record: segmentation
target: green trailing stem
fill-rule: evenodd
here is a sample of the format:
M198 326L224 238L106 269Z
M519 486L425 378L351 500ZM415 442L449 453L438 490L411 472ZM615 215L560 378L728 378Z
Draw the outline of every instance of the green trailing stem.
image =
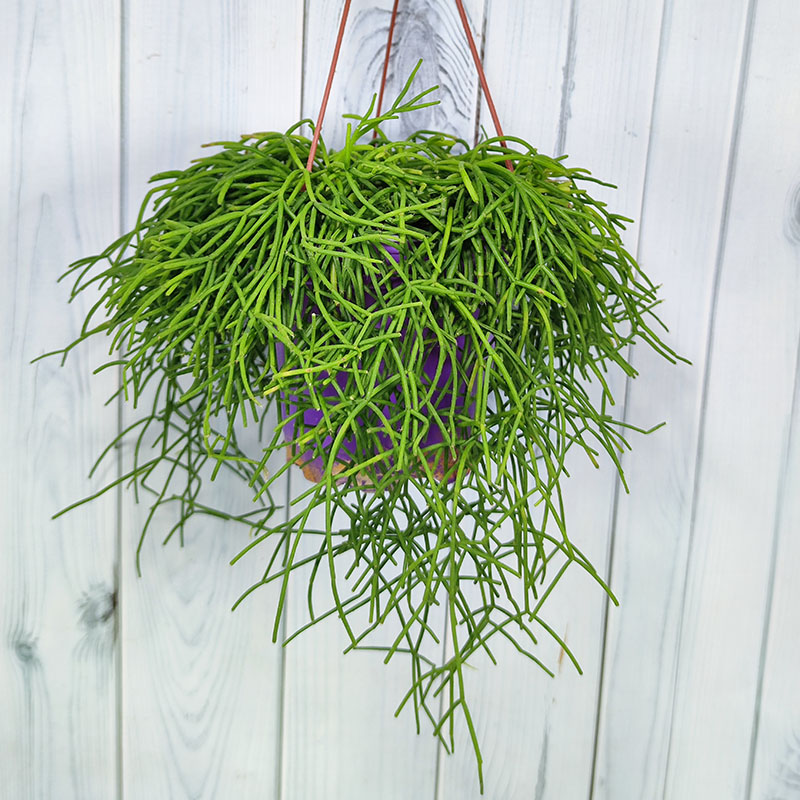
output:
M568 533L561 488L567 452L577 447L595 463L605 455L620 472L626 425L610 416L609 368L636 375L626 356L632 341L648 345L671 361L676 357L657 335L656 290L624 248L619 234L625 222L586 192L595 180L587 172L541 154L520 138L486 139L476 146L439 132L422 132L401 141L389 141L380 129L386 121L429 104L426 92L408 100L410 80L390 110L377 118L355 117L341 151L319 147L313 171L304 169L310 146L298 123L285 133L262 133L225 143L184 170L158 174L133 228L101 253L72 264L73 298L87 291L99 294L78 339L61 352L100 334L109 341L109 366L121 365L123 399L135 406L134 421L111 445L132 442L133 463L120 480L150 500L149 522L162 505L178 508L174 534L195 514L212 513L251 526L253 539L242 553L264 553L265 572L253 589L273 582L280 587L273 631L277 637L291 579L307 581L309 622L336 615L346 628L350 649L381 649L386 662L399 653L411 661L411 686L403 701L451 748L456 711L463 713L480 766L480 752L466 697L465 666L481 651L494 661L493 642L502 639L549 672L535 653L539 636L552 636L574 662L574 655L542 617L542 605L568 565L576 564L610 591ZM276 520L269 490L294 461L322 463L322 475L289 506L287 520ZM257 503L244 514L212 508L203 501L207 478L226 469L249 487ZM261 424L261 441L255 449L242 443L243 426ZM287 447L292 454L284 467L267 475L269 457ZM318 582L328 585L331 608L315 609ZM425 378L424 365L437 352L436 379ZM305 409L319 412L319 424L305 425ZM429 444L432 425L441 432L441 442ZM449 401L443 405L434 395L444 387Z

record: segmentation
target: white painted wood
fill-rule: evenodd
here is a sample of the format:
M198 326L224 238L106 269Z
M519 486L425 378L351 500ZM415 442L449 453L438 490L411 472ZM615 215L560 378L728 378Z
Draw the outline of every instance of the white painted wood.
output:
M392 715L410 685L409 664L398 657L387 667L377 652L341 655L348 641L339 620L331 619L287 645L282 798L315 797L362 797L403 798L433 796L437 752L431 729L423 719L422 736L415 735L414 716L408 707L397 720ZM393 126L398 136L420 128L444 128L470 140L474 134L477 80L454 4L412 0L401 3L386 94L387 107L420 57L425 60L414 87L420 90L439 82L441 106L419 112ZM330 147L340 146L345 129L338 119L344 111L365 110L378 90L392 0L375 3L360 1L353 4L322 135ZM307 42L304 81L304 115L316 118L343 5L337 0L311 0L307 5ZM300 578L290 590L287 629L294 630L306 617L306 590ZM484 3L475 0L466 4L476 35L480 34ZM291 477L293 497L309 486L296 469Z
M523 3L509 3L502 0L488 0L484 50L484 66L503 129L507 134L528 137L528 141L542 153L555 154L559 150L562 98L571 84L574 65L569 66L576 42L574 31L576 16L572 3L553 3L548 0L533 0ZM480 124L489 136L496 135L485 99L481 97Z
M661 20L659 4L603 3L602 7L584 3L551 19L532 8L507 7L505 17L492 16L487 45L487 64L494 66L492 47L502 51L513 31L533 49L541 39L549 60L561 53L561 93L554 93L552 66L541 66L541 80L517 85L512 112L520 128L506 130L528 139L550 136L540 150L570 153L568 163L587 167L598 177L620 184L619 191L590 189L616 211L638 219L642 198ZM586 673L579 676L555 643L543 636L539 656L557 673L554 680L509 649L497 645L504 662L496 669L487 665L474 682L481 704L476 709L484 742L486 796L516 798L585 798L590 792L605 602L603 592L584 572L573 566L547 601L542 615L567 642ZM565 500L570 538L589 556L602 576L608 573L606 558L616 478L612 465L606 463L598 471L577 451L570 460L571 478L565 482ZM479 797L469 745L463 733L456 759L444 763L441 798ZM611 382L621 416L625 381L618 374ZM635 225L624 236L628 248L635 251L638 231ZM526 67L529 75L539 74L529 52ZM527 99L528 90L541 106Z
M795 42L800 10L794 2L761 0L755 6L740 125L738 129L713 320L706 389L687 585L679 648L680 657L667 774L666 798L746 797L752 721L757 699L761 635L769 593L771 556L793 401L797 345L800 329L797 244L786 239L786 197L797 187L798 138L783 136L784 131L798 129L800 109L786 98L796 91L800 68ZM785 725L792 720L793 709L785 707Z
M400 0L384 105L388 107L421 58L423 62L413 85L415 92L439 85L435 98L440 104L419 111L385 127L386 132L403 137L418 129L449 130L471 141L474 134L478 80L454 3L428 0ZM330 147L341 146L348 122L342 119L342 113L364 113L379 90L392 4L392 0L353 0L323 130L323 137ZM316 120L323 93L343 6L339 0L306 0L306 40L303 85L303 116ZM484 0L466 0L465 6L480 48Z
M247 530L200 518L189 526L184 550L174 541L162 549L160 529L156 526L143 551L141 580L135 575L134 550L145 511L127 492L123 498L122 560L124 585L121 600L123 647L122 679L123 793L126 800L183 797L199 798L275 796L278 770L282 662L280 649L269 640L274 593L264 589L232 615L231 604L261 573L260 563L252 559L232 567L227 563L248 541ZM224 4L209 2L151 2L131 4L126 21L126 157L127 165L126 224L132 223L149 176L159 170L183 167L201 152L201 142L237 138L244 132L288 127L298 116L302 10L290 4L251 2ZM246 492L222 478L206 502L228 509L247 502Z
M777 515L771 567L764 645L761 655L758 696L756 702L756 724L753 731L752 772L747 799L790 800L800 792L800 686L798 682L798 643L795 633L800 627L800 587L795 569L800 561L800 500L797 489L800 478L800 409L799 368L796 360L794 370L794 392L791 421L786 440L786 461L781 467L777 485ZM797 8L788 9L785 4L759 10L751 69L752 80L747 103L757 103L754 114L785 93L795 92L800 78L800 62L787 37L778 34L778 28L797 20ZM797 297L797 271L800 266L800 165L797 150L780 148L782 168L775 184L778 193L782 182L786 186L782 236L774 224L769 225L769 250L780 253L789 271L794 264L790 291ZM758 133L758 144L743 134L742 152L761 147L760 136L754 116L745 130L752 138ZM761 83L767 83L757 101L750 98ZM796 124L796 107L782 109L782 115L794 115ZM771 63L780 63L780 71L769 67ZM778 208L779 195L773 208Z
M79 0L66 9L61 3L42 0L36 3L6 2L0 11L0 170L4 176L0 204L0 270L4 287L0 297L0 435L4 450L0 473L0 796L6 798L50 798L102 800L116 796L117 770L115 620L115 507L113 495L52 522L50 515L102 485L85 480L95 457L116 429L116 411L102 407L114 386L113 374L91 379L89 373L103 355L98 342L76 352L63 371L55 358L31 366L30 360L75 338L92 299L86 297L67 308L67 286L54 283L70 262L115 237L117 221L119 129L118 58L119 3Z
M778 509L775 530L776 541L771 556L771 582L767 599L768 616L764 630L765 641L761 656L759 682L751 756L753 763L746 797L755 800L790 800L797 797L800 790L800 689L798 685L798 646L795 633L800 627L800 590L796 576L796 568L800 560L800 505L795 488L800 480L800 427L800 384L796 367L791 427L787 441L786 459L777 485ZM789 246L797 251L800 246L800 238L797 234L797 188L790 193L787 214Z
M632 355L640 376L631 384L626 413L631 421L649 425L666 419L668 425L650 437L639 438L624 463L632 494L620 497L613 553L613 583L622 605L610 612L599 723L594 798L608 800L631 800L663 794L678 651L677 641L688 544L710 310L729 160L747 3L721 4L677 0L667 3L639 246L639 261L657 284L662 284L662 316L672 329L667 339L693 366L673 367L642 347Z
M469 688L484 755L488 798L631 800L790 800L800 792L800 690L797 677L798 564L798 268L800 264L800 150L797 145L800 11L795 0L667 0L663 3L473 0L467 4L477 34L485 24L487 74L507 133L523 135L544 152L561 152L622 188L606 195L613 208L637 219L625 239L662 290L670 342L695 365L672 368L640 348L632 356L642 375L630 386L625 413L633 423L669 422L650 438L634 437L625 464L632 494L618 494L612 472L576 464L569 488L570 532L611 578L623 608L605 610L601 592L576 570L550 599L548 617L576 651L587 674L577 677L555 647L543 646L559 673L554 681L500 647L498 668L475 662ZM71 259L96 251L118 233L120 153L124 163L123 218L129 225L150 173L186 164L202 142L290 124L301 114L316 116L341 9L341 0L157 2L40 1L1 3L0 163L7 182L0 204L0 249L6 290L0 297L0 438L13 458L0 467L0 798L214 798L476 798L472 751L461 730L455 757L441 754L427 729L417 737L411 714L391 715L409 680L404 661L385 667L376 653L341 655L346 638L335 619L280 650L269 642L276 593L262 588L232 616L229 605L264 567L259 551L232 568L226 562L248 540L244 532L202 520L189 529L185 550L152 537L144 549L142 579L135 577L133 555L141 513L125 495L120 553L113 496L52 522L49 514L93 488L83 476L116 427L116 410L102 407L115 376L88 377L103 355L97 344L75 352L62 371L53 360L30 366L29 359L75 335L89 303L65 306L66 289L53 281ZM440 82L442 105L394 128L401 135L419 127L448 128L472 140L477 106L489 135L493 132L452 2L402 0L387 97L391 97L421 55L425 60L416 86ZM324 131L331 146L342 141L342 111L365 110L379 80L391 0L355 0ZM299 580L289 596L289 627L304 619L305 589ZM235 489L220 483L215 493L223 503ZM117 580L121 639L115 646ZM295 470L294 495L304 485Z

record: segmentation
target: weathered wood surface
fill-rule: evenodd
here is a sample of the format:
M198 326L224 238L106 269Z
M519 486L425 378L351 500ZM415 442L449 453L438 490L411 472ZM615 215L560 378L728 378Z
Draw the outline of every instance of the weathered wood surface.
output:
M616 209L637 219L624 238L662 290L669 342L694 363L671 368L640 348L632 356L642 375L628 386L617 380L618 413L634 424L669 423L652 437L631 436L633 451L623 459L632 494L621 492L611 470L575 463L569 489L571 533L610 579L623 607L607 606L600 590L576 570L548 602L548 618L580 657L586 675L579 677L555 647L543 646L557 678L502 650L499 667L477 664L469 683L484 754L488 798L789 800L800 795L800 704L797 579L800 470L798 380L800 229L800 61L796 45L800 11L795 0L565 2L473 0L467 4L504 128L621 186L601 192ZM154 535L143 548L143 578L136 577L133 556L142 509L114 494L51 523L50 514L92 489L84 477L97 453L118 427L116 409L102 404L115 387L113 373L87 378L103 347L89 346L74 353L62 371L55 361L27 362L76 333L89 299L66 307L66 287L53 281L71 259L95 251L131 222L149 175L200 154L199 144L316 115L341 10L340 0L211 2L38 2L2 4L0 156L7 185L0 201L0 248L6 290L0 299L0 428L7 455L0 476L0 798L432 798L478 797L470 744L460 732L454 757L442 754L427 730L415 736L412 714L391 715L407 684L407 667L367 653L341 655L347 640L335 619L281 649L270 642L275 591L262 588L233 615L229 606L263 567L258 552L231 568L227 563L248 537L222 524L198 521L188 530L185 550ZM453 3L402 0L387 98L422 57L418 89L439 82L441 103L395 129L448 128L471 140L482 125L493 136ZM344 136L341 112L366 110L379 79L392 0L355 0L323 134L334 147ZM288 597L288 629L303 619L306 592L296 583ZM304 480L296 470L276 495L297 494ZM113 461L94 485L113 477ZM232 499L220 482L219 502Z
M158 524L142 552L142 578L136 576L134 550L147 507L135 506L131 492L123 494L121 626L123 640L121 710L123 796L129 800L182 797L201 798L274 796L278 775L282 666L280 650L270 642L273 593L264 589L232 614L230 608L242 591L260 576L260 563L251 559L230 567L229 560L249 541L247 529L197 517L187 527L185 549L175 539L163 548ZM299 113L300 63L294 43L302 37L302 15L289 4L268 4L255 0L231 5L207 0L190 4L147 2L131 4L125 19L125 52L122 72L125 90L125 225L131 225L151 174L182 165L202 154L200 143L232 138L254 130L289 127ZM222 477L204 502L225 509L242 508L248 494ZM169 515L158 518L168 528ZM284 502L278 486L277 501Z
M786 483L787 442L791 431L800 314L797 243L788 238L787 200L796 188L800 153L797 137L784 138L783 131L799 129L800 109L796 101L800 61L794 44L800 16L798 4L781 0L760 0L749 5L743 47L731 162L727 177L724 215L719 234L718 267L709 319L710 334L697 447L698 460L691 515L691 537L678 646L678 662L666 778L666 798L717 796L768 798L766 782L751 795L753 720L760 706L759 689L763 631L772 594L773 553L780 506L798 493ZM773 649L775 670L797 660L798 650L781 656ZM786 725L797 711L787 702L782 709ZM781 733L772 725L765 728L764 744ZM783 531L784 545L799 533ZM794 634L773 629L773 638Z
M667 767L681 609L691 527L691 499L694 488L710 314L719 253L719 231L725 212L725 194L736 118L736 102L747 23L747 4L739 3L722 15L720 4L677 1L666 5L639 243L639 258L655 282L663 284L663 315L671 327L668 341L694 365L674 368L640 347L632 356L641 376L631 383L627 419L644 424L669 421L657 434L640 440L623 461L632 494L620 497L614 530L613 583L622 605L609 613L599 722L594 797L618 800L661 796Z
M116 411L102 406L115 387L113 374L91 379L89 372L98 363L103 348L96 345L73 355L63 371L56 357L31 366L31 360L75 337L92 300L86 297L67 308L68 287L54 283L68 263L117 235L119 190L118 3L99 0L74 2L68 12L60 2L7 2L1 7L0 164L4 184L0 199L0 260L4 287L0 297L0 439L3 443L0 488L0 798L106 798L116 796L118 751L116 701L116 515L113 495L53 522L50 515L89 492L86 476L98 452L116 431Z

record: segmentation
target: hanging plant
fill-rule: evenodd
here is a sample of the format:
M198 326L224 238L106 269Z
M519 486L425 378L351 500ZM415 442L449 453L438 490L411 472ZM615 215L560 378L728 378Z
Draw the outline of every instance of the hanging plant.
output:
M353 648L384 649L386 661L401 652L411 659L411 685L399 708L411 700L417 720L427 715L445 745L452 744L455 710L463 712L480 766L480 752L465 693L464 664L500 636L537 664L536 638L547 632L578 665L566 644L540 615L544 601L569 564L577 564L611 592L569 536L561 490L567 452L576 447L595 463L603 451L619 471L625 425L610 415L609 368L636 375L625 354L632 342L644 343L672 361L674 355L654 331L656 290L624 248L619 234L625 221L589 195L590 173L539 153L522 139L498 135L474 146L444 133L424 132L396 142L383 135L383 123L431 104L427 91L409 99L413 74L388 112L355 117L340 151L327 150L316 124L313 142L300 133L304 120L284 133L263 133L228 142L183 170L156 175L133 229L100 253L72 264L73 298L89 290L100 292L78 338L61 353L94 336L109 336L110 366L121 366L123 398L135 408L134 419L100 458L121 441L133 442L133 464L118 481L152 497L142 540L160 506L178 506L177 532L196 513L214 514L252 526L253 539L244 552L266 547L266 569L258 585L280 584L273 634L277 639L289 583L302 567L309 597L309 623L337 614ZM258 504L245 513L212 508L203 500L203 477L226 468L250 489ZM296 464L309 480L283 519L276 519L268 490ZM425 653L443 635L441 608L446 612L447 656L441 664ZM254 452L241 442L242 427L260 422L261 442ZM314 587L321 579L330 587L331 609L313 608ZM268 475L269 458L286 449L286 465ZM588 392L599 384L599 404Z

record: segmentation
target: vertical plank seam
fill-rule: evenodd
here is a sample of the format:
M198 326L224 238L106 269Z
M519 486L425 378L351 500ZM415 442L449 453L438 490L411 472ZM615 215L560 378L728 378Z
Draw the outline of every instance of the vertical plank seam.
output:
M775 580L781 528L783 523L783 502L786 491L788 473L796 427L797 414L800 413L800 337L797 344L791 409L784 449L781 460L782 468L779 473L779 479L776 497L776 514L773 528L768 579L761 641L760 645L758 673L754 703L753 721L745 785L746 789L746 800L752 800L756 749L760 732L761 714L768 644L770 639L770 630L774 601Z
M476 88L476 100L474 116L474 126L473 147L477 146L480 137L481 121L481 108L482 94L480 82L478 80ZM487 33L488 23L488 10L491 0L484 0L483 7L483 15L481 28L480 57L481 62L484 66L486 62L485 54L486 50Z
M283 799L283 766L285 754L284 739L285 728L286 690L286 674L287 656L284 644L287 632L287 619L288 609L284 608L283 614L279 626L278 642L276 643L280 648L280 655L278 675L279 688L278 693L277 736L276 749L276 788L275 797L279 800ZM284 514L288 521L291 496L291 467L287 472Z
M444 760L442 755L444 748L442 742L437 739L436 746L436 754L433 791L433 800L442 800L444 788L443 774L444 770ZM481 62L486 65L486 49L488 22L488 13L491 0L484 0L482 9L480 54ZM482 98L480 82L476 81L476 89L475 118L473 142L473 146L476 146L479 140L481 120L481 102ZM446 662L449 639L449 625L450 608L448 604L445 608L444 621L444 631L442 639L442 663ZM444 709L444 691L440 697L439 710L439 719L441 719Z
M284 763L286 751L285 742L285 724L287 697L286 686L287 653L284 644L287 632L287 619L288 609L284 609L283 616L280 622L278 646L280 647L279 673L278 677L279 685L276 752L275 796L277 800L283 800L284 780ZM302 118L305 110L305 73L307 49L309 15L308 10L309 0L304 0L301 9L302 18L300 27L302 35L299 69L299 112L298 117ZM284 500L284 511L285 519L289 520L292 485L290 468L286 473L286 488Z
M433 794L434 800L441 800L444 784L442 779L444 768L444 761L442 756L443 746L441 742L437 741ZM480 137L482 92L480 81L476 81L476 94L474 112L474 118L473 147L477 145ZM482 64L486 63L486 49L488 18L488 8L491 0L484 0L482 8L480 52L480 60ZM450 632L450 606L445 607L444 624L444 631L442 639L442 663L446 662ZM439 705L439 719L441 720L444 710L444 693L442 693Z
M663 72L667 36L669 32L672 4L671 0L663 0L661 10L659 40L649 121L648 139L639 215L639 234L637 238L636 259L638 263L641 247L643 225L652 163L652 147L654 132L654 122ZM596 786L600 736L608 652L608 642L610 622L610 600L607 595L604 600L599 674L597 688L594 736L590 776L588 800L594 800ZM615 481L610 520L609 536L606 553L607 583L611 588L613 581L619 507L622 481L619 475ZM624 423L628 421L630 397L633 378L626 376L623 396L622 417ZM634 348L634 344L628 344L626 358L631 364Z
M563 72L560 109L556 141L553 155L557 157L563 154L568 123L570 116L570 99L574 74L576 50L577 18L578 4L579 0L570 0L567 50Z
M124 706L123 679L124 675L123 664L123 577L122 564L124 543L123 534L122 493L123 457L122 444L118 441L116 456L116 475L118 483L115 495L116 506L115 601L116 662L115 671L116 688L115 697L117 752L116 756L117 794L119 800L124 799L124 783L123 712ZM128 143L126 134L128 113L127 102L128 75L127 70L128 43L127 0L120 0L119 7L119 152L119 217L118 221L119 235L124 233L127 214L127 183ZM124 421L122 393L117 395L117 436L122 433ZM122 387L122 364L117 369L117 390Z
M300 95L299 99L300 107L300 113L299 115L302 119L305 114L305 104L306 100L305 93L305 81L307 50L308 28L309 15L308 10L309 0L304 0L302 8L303 19L301 28L302 32L302 37L300 63Z
M442 778L444 767L444 760L442 754L444 746L441 740L437 736L436 743L436 755L434 777L434 792L433 796L434 800L442 800L442 793L444 790L444 784ZM442 639L441 658L442 665L446 662L449 639L449 627L450 607L448 603L444 610L444 631ZM444 692L440 696L438 719L441 720L444 710Z
M736 167L752 43L757 0L748 0L742 44L741 57L732 124L722 208L706 337L706 345L704 357L704 371L698 422L698 438L694 461L694 469L688 537L677 632L677 640L672 680L672 695L668 728L668 742L664 768L662 800L667 800L669 785L669 771L673 752L674 726L684 626L687 609L686 595L688 587L692 553L694 546L699 491L705 445L705 427L714 339L715 322L726 244Z

